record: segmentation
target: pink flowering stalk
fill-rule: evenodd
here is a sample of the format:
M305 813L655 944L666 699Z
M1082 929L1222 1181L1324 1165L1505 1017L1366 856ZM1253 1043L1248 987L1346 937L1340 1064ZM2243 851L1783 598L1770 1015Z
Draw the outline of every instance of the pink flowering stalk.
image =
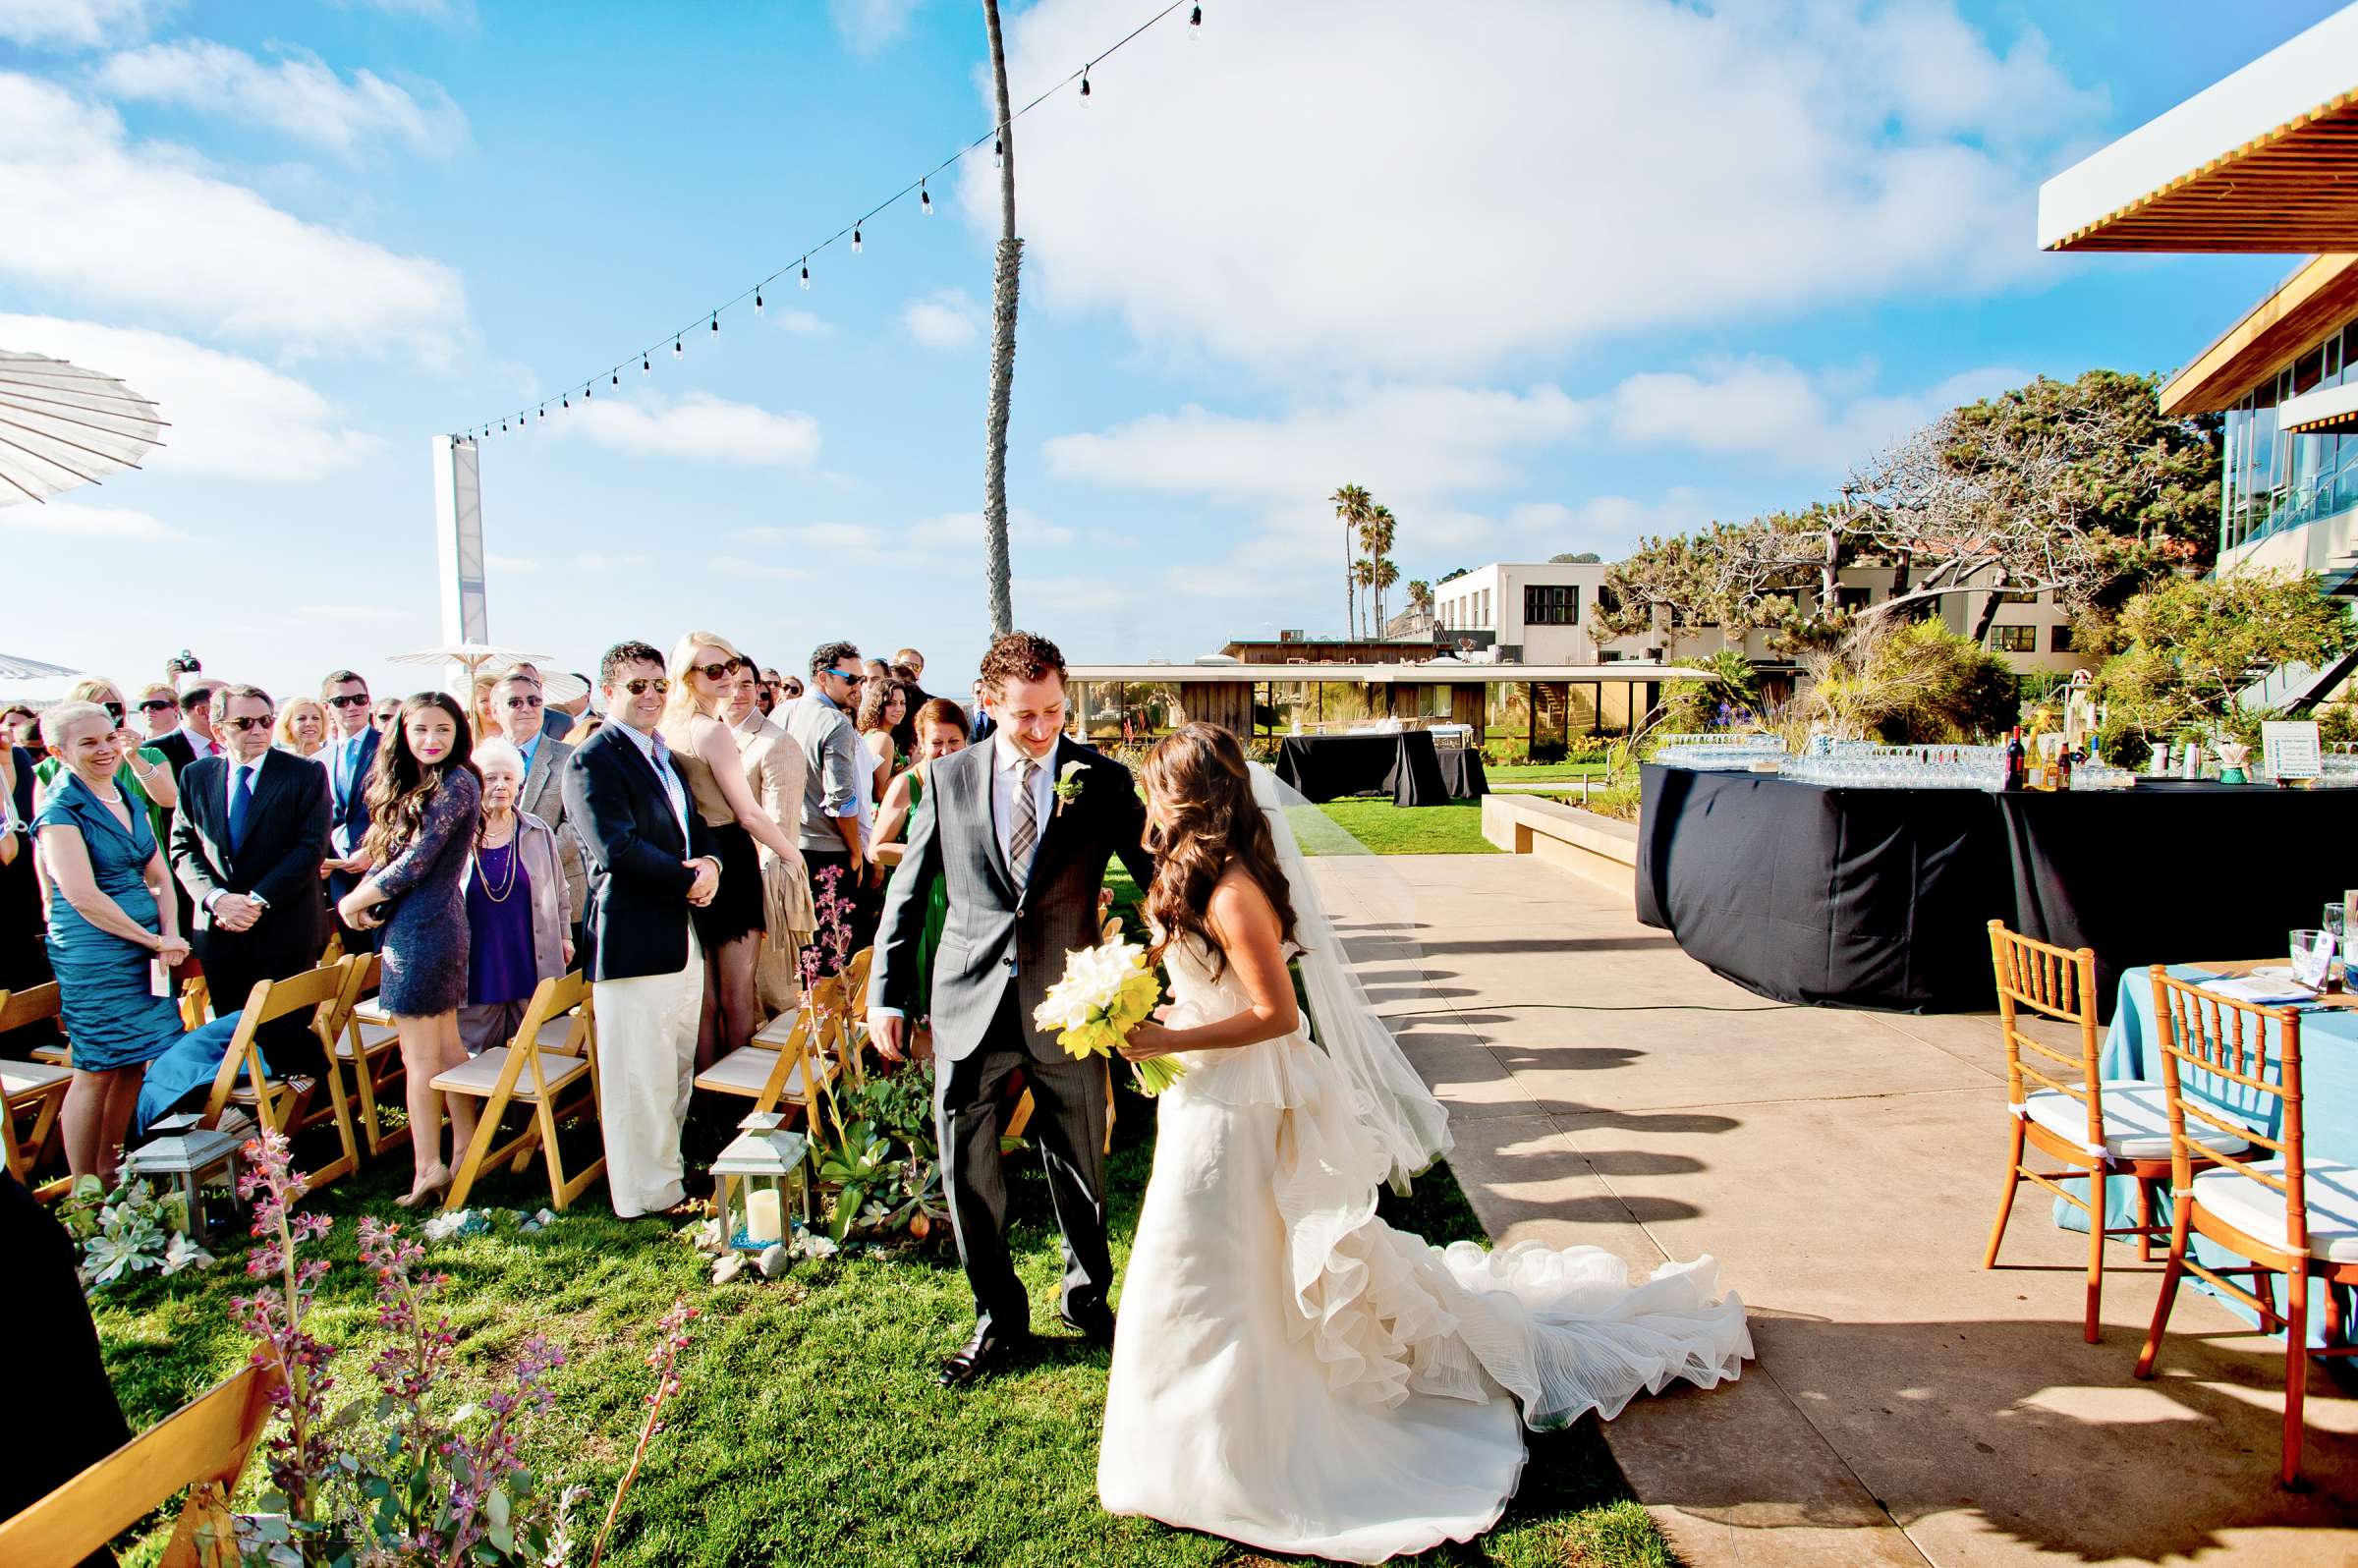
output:
M331 1223L321 1215L294 1212L293 1206L309 1189L292 1165L288 1141L279 1132L267 1130L243 1148L248 1166L239 1179L239 1195L254 1204L252 1234L258 1240L246 1264L251 1278L276 1280L276 1290L231 1299L236 1321L261 1343L253 1353L253 1364L277 1369L281 1379L271 1395L273 1410L285 1418L286 1428L267 1441L268 1470L286 1513L299 1528L316 1524L317 1483L334 1461L335 1447L324 1418L325 1396L335 1381L326 1370L336 1351L309 1334L305 1326L326 1260L300 1259L300 1244L325 1234Z
M658 1372L656 1388L646 1396L648 1411L629 1464L615 1493L593 1547L590 1568L597 1568L624 1500L640 1469L651 1439L661 1428L660 1415L665 1402L679 1391L681 1383L677 1371L677 1354L691 1342L688 1324L701 1314L682 1298L675 1299L675 1305L658 1322L660 1337L657 1349L647 1357L647 1364Z
M814 902L818 924L816 940L802 950L798 959L806 1004L813 1010L814 1035L823 1040L837 1033L828 1024L847 1034L858 1008L857 1000L846 998L847 1016L838 1017L833 1009L822 1004L817 988L827 971L840 976L848 964L851 953L853 901L838 892L843 873L840 868L828 868L818 873ZM841 1141L843 1116L833 1094L831 1076L822 1079L819 1086ZM810 1131L816 1133L815 1116ZM829 958L822 960L821 949Z

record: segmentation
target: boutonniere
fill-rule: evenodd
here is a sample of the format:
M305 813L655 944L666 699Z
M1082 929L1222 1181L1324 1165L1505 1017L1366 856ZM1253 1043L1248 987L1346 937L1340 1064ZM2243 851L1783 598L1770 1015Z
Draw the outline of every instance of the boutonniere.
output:
M1065 762L1052 788L1056 801L1055 814L1061 815L1064 808L1079 798L1082 786L1082 775L1089 766L1086 762L1076 759Z

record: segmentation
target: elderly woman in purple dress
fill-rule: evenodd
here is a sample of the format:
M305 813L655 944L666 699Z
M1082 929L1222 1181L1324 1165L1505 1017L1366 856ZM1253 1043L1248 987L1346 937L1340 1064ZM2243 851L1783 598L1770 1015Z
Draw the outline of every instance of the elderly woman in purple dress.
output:
M363 930L383 926L380 1002L398 1029L416 1171L412 1192L396 1203L415 1207L447 1184L475 1132L476 1104L466 1095L449 1096L452 1156L441 1158L442 1094L431 1087L433 1076L466 1060L457 1026L458 1009L467 1001L469 938L461 882L480 822L481 782L471 760L471 739L464 708L445 692L421 692L405 700L377 756L367 793L371 821L362 851L376 868L339 902L338 913L348 926Z
M469 931L468 995L458 1020L461 1038L470 1055L508 1041L515 1033L540 980L563 976L572 965L573 944L568 934L569 892L554 830L541 818L517 809L528 767L519 749L496 735L477 746L472 756L482 780L483 821L463 880Z

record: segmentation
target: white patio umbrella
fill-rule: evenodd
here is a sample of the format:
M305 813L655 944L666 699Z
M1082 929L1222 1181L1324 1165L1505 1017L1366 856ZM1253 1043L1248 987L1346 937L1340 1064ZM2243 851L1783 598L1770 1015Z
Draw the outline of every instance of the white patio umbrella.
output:
M48 497L128 468L140 468L139 459L155 446L166 423L157 417L156 405L110 376L48 356L0 349L0 507Z
M470 677L485 663L495 663L502 668L521 662L540 663L550 661L550 655L469 641L388 656L388 662L401 664L439 665L455 663L464 666Z
M73 677L83 673L78 670L37 660L0 653L0 680L34 680Z

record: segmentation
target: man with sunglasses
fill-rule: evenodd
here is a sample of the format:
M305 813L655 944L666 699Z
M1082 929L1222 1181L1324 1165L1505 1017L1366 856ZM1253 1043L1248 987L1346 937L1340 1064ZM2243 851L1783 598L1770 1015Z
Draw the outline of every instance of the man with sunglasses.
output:
M556 834L559 862L568 882L570 904L567 915L576 951L584 946L583 923L589 882L578 839L567 827L562 783L566 763L574 751L546 727L557 711L547 705L541 681L521 665L504 674L490 694L491 712L500 734L524 756L526 772L516 809L545 822Z
M227 741L223 757L199 757L187 772L171 841L171 868L195 906L192 940L206 977L217 1016L243 1008L255 982L300 975L316 965L325 939L325 912L318 893L320 864L328 838L329 795L317 763L271 746L272 699L256 686L227 683L214 692L213 729ZM306 1019L296 1015L272 1025L261 1040L270 1068L278 1076L319 1076L327 1065Z
M317 759L326 770L329 796L329 841L321 868L326 881L327 904L331 912L369 870L366 858L360 851L371 818L365 796L381 739L371 720L371 697L365 679L351 669L339 669L328 674L319 685L319 700L328 711L330 739ZM374 950L378 934L347 927L337 921L348 950L357 953Z
M863 747L850 712L864 678L856 644L840 642L820 644L811 655L808 695L781 707L775 718L804 750L808 764L798 838L814 897L824 896L823 874L834 870L836 895L858 906L864 902L868 858L861 827L860 791L868 789L874 765ZM814 944L821 972L831 974L839 965L823 941Z
M678 1210L686 1196L680 1141L691 1092L705 968L690 909L709 904L719 884L720 867L708 830L691 802L684 768L657 732L669 684L661 651L642 642L625 642L606 651L599 672L610 720L573 752L562 776L565 814L586 852L590 887L582 961L592 983L603 1141L613 1211L622 1218Z

